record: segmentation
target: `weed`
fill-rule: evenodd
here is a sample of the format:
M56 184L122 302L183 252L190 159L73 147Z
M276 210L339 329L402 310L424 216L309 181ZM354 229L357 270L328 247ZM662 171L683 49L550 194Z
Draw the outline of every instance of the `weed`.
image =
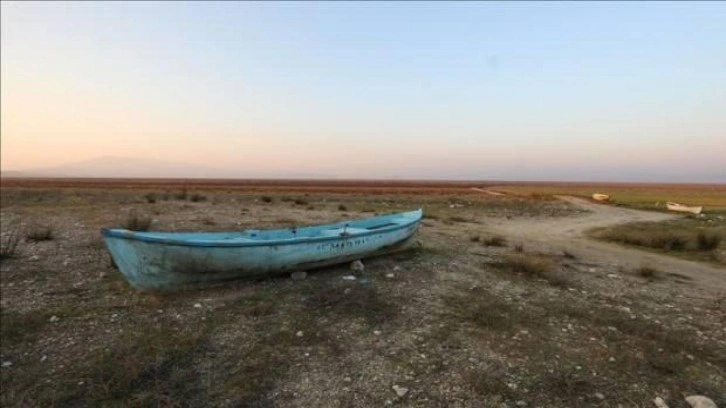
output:
M297 205L308 205L308 202L305 200L301 198L298 198L294 200L294 204Z
M348 318L352 316L362 317L371 324L380 324L392 318L395 310L392 305L384 299L370 286L363 286L345 287L337 285L332 285L319 289L316 288L306 301L311 310L321 310L339 315Z
M470 222L470 220L464 217L460 216L452 216L448 218L449 221L456 222Z
M519 244L515 244L514 249L516 253L523 253L524 251L524 244L518 243Z
M341 204L338 206L338 210L341 211L348 211L347 207L345 205Z
M470 237L470 241L473 242L479 242L481 238L479 238L481 237L477 235L473 235L471 236Z
M144 197L147 201L147 203L156 203L157 199L156 195L154 192L150 192L146 194L145 193Z
M24 341L31 341L48 321L48 315L42 312L34 311L24 313L3 309L0 313L0 338L3 345L15 344Z
M50 241L54 238L54 234L52 228L48 226L36 225L26 232L25 239L32 242Z
M562 255L564 258L569 259L576 259L577 257L572 253L567 250L563 250Z
M260 198L263 203L271 203L273 202L273 198L269 196L263 196Z
M722 240L722 236L720 234L701 231L699 231L696 237L697 249L704 251L712 251L716 249L720 246Z
M126 219L124 224L124 228L131 231L148 231L153 221L151 217L147 216L140 215L134 211L131 211Z

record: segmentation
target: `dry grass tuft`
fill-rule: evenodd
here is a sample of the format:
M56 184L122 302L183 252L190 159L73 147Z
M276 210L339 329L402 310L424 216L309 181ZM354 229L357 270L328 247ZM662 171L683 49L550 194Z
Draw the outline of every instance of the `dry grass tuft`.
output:
M635 273L639 276L646 279L651 280L657 279L662 276L662 272L655 268L647 265L643 265L635 269Z
M566 287L571 283L556 266L555 262L549 257L538 255L513 254L506 257L503 263L497 264L499 269L520 274L527 278L544 280L553 286Z
M271 203L273 202L273 198L269 196L263 196L259 199L264 203Z
M720 246L722 240L722 236L720 234L711 232L699 231L696 237L697 248L702 251L712 251L716 249Z
M147 216L139 215L136 211L131 211L128 216L123 225L124 228L131 231L148 231L153 221L151 217Z
M338 210L341 211L348 211L347 207L345 205L341 204L338 206Z
M19 223L9 223L8 227L3 229L0 238L0 260L9 258L15 255L17 249L21 239L21 227Z
M147 203L152 203L150 204L156 203L157 199L156 195L154 192L150 192L146 194L145 193L144 197L147 201Z
M483 242L485 246L501 247L505 247L507 245L507 241L504 237L500 236L495 236L487 238L483 241Z
M189 200L192 202L203 202L207 200L207 197L204 195L197 193L195 193L189 197Z
M48 241L53 240L54 236L53 228L43 225L35 225L25 233L25 239L28 241L35 242Z

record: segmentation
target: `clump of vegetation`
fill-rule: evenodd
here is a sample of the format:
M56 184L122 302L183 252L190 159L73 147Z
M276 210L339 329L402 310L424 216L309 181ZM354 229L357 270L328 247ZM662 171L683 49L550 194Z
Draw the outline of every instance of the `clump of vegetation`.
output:
M519 244L515 244L514 249L516 253L523 253L524 251L524 245L521 243L517 243Z
M369 286L365 286L345 287L337 285L331 285L331 286L315 290L307 300L307 304L311 311L320 310L349 318L352 316L357 317L361 317L371 324L381 324L390 319L395 315L395 308L383 297L379 295L373 287Z
M477 235L474 235L470 236L470 241L473 242L479 242L481 239L481 237Z
M136 211L131 211L126 219L124 224L124 228L131 231L148 231L153 221L151 217L143 215L139 215Z
M154 192L150 192L146 194L145 193L144 197L147 201L147 203L152 203L150 204L156 203L157 199L157 197L155 193Z
M305 200L301 198L298 198L294 200L294 204L299 205L308 205L308 202Z
M563 250L562 256L567 259L576 259L577 257L572 253L565 249L566 250Z
M639 276L649 280L653 280L661 276L661 272L655 268L647 265L644 265L637 268L634 272Z
M562 287L569 285L569 280L557 269L555 264L550 257L539 255L519 255L511 255L505 258L504 262L497 264L500 269L520 274L529 279L541 279L547 281L550 285Z
M341 204L338 206L338 210L341 211L348 211L347 207L345 205Z
M273 202L273 198L269 196L263 196L260 198L263 203L271 203Z
M20 242L21 232L20 224L16 223L11 223L7 228L3 228L2 235L0 238L0 260L8 258L14 256Z
M32 242L51 241L54 237L54 233L52 228L48 226L42 225L34 225L26 232L25 237L26 240Z
M716 249L720 246L722 240L722 236L717 233L712 233L703 231L699 231L697 235L696 240L698 249L704 251L712 251Z
M460 216L451 216L450 218L449 216L449 221L456 222L469 222L470 220L464 217Z
M188 197L188 192L186 188L184 188L174 195L174 197L178 200L186 200Z
M202 202L207 200L207 197L204 195L197 193L195 193L190 196L189 200L193 202Z
M486 238L483 242L485 246L503 247L506 246L507 241L504 237L500 236L494 236L492 237Z

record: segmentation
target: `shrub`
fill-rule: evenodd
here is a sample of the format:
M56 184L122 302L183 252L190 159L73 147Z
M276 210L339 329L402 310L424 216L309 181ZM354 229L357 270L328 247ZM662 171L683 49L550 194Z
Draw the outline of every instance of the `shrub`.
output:
M148 193L144 195L144 197L147 201L147 203L156 203L157 200L156 195L155 193L151 192Z
M16 223L13 223L7 226L9 227L3 229L3 233L0 237L0 260L8 258L14 256L18 246L20 242L21 234L21 229L20 225Z
M138 215L136 212L132 211L127 218L124 225L124 228L131 231L148 231L152 223L151 217Z
M722 239L721 235L715 233L711 233L700 231L697 235L696 239L697 243L697 249L704 251L711 251L717 249L720 245Z
M299 198L298 198L294 200L294 203L297 205L308 205L308 202L306 200Z
M518 245L517 243L514 247L515 252L519 253L523 253L524 251L524 245L520 243Z
M196 193L192 195L191 195L189 199L193 202L202 202L207 200L207 197L203 195Z
M341 211L346 211L348 210L346 206L342 204L341 203L338 207L338 210Z
M480 236L476 235L472 235L471 237L470 235L470 241L473 242L479 242L480 240Z
M184 188L174 196L176 199L181 200L186 200L188 196L188 193L186 188Z
M636 274L644 278L651 280L656 278L660 276L660 271L650 266L641 266L635 270Z
M54 236L52 228L45 226L40 226L38 225L33 227L26 233L25 237L27 241L37 242L46 241L52 240Z
M262 202L267 203L272 203L273 201L272 197L268 196L262 196L261 199Z

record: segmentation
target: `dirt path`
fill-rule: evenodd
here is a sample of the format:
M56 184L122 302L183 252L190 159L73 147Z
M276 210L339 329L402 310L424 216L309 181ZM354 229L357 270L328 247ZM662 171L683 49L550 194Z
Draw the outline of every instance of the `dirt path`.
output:
M526 247L552 251L566 250L585 260L617 268L632 269L644 265L649 265L669 274L680 275L691 281L705 295L725 296L726 290L726 270L720 267L639 250L589 239L583 234L586 230L596 227L606 227L630 222L649 221L663 221L680 217L675 215L629 209L593 203L583 199L567 196L559 196L558 198L590 211L582 216L571 218L536 219L520 220L493 219L487 222L493 231L507 236L516 241L524 243Z

